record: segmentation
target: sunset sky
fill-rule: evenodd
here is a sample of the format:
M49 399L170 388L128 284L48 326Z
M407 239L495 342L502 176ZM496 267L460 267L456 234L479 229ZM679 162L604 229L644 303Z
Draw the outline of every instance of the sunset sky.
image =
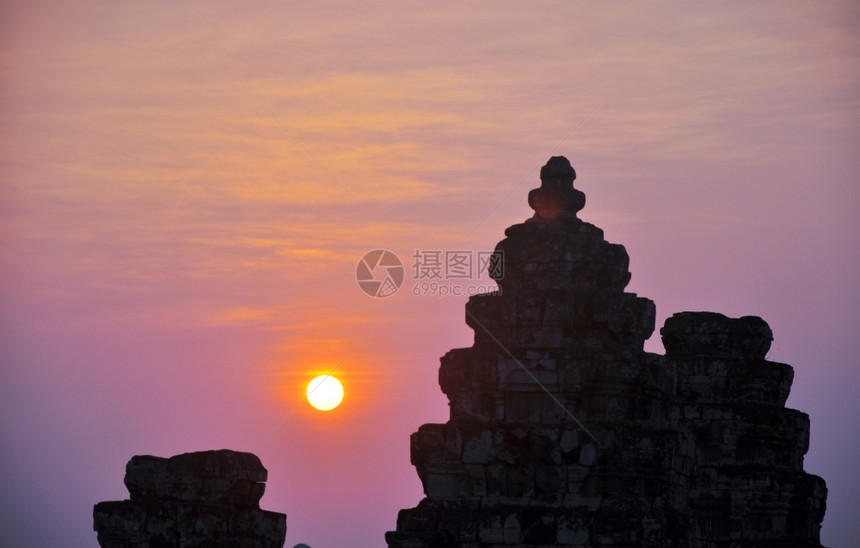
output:
M473 331L464 324L464 297L417 296L411 256L418 250L491 251L506 227L530 217L526 194L539 184L538 170L552 154L569 157L588 202L579 217L604 229L608 241L624 244L631 258L631 291L657 302L657 330L645 348L662 354L658 328L674 311L699 310L764 317L776 335L768 359L792 364L796 374L788 405L811 416L811 445L804 468L826 479L830 493L821 541L832 548L847 547L859 537L860 248L860 6L855 2L705 3L415 2L15 2L0 7L0 546L96 546L91 507L98 501L125 499L124 466L131 456L227 448L256 453L270 472L263 508L288 514L287 547L335 548L384 546L384 531L394 529L398 509L415 506L423 494L409 455L409 437L422 423L447 421L447 401L437 385L438 358L451 348L471 345ZM365 251L388 248L403 260L407 278L397 295L377 300L364 294L355 281L356 265ZM335 368L347 394L341 407L325 414L303 401L307 381ZM490 283L484 274L454 285L478 287Z

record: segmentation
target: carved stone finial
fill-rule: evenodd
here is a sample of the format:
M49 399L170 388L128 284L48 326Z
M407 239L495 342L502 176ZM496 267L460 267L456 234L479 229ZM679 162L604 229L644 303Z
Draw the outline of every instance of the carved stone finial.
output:
M536 211L535 218L546 221L558 221L568 219L576 219L576 213L585 206L585 194L573 187L576 174L568 159L563 156L553 156L541 169L541 186L531 191L528 196L528 204Z
M548 161L541 169L540 175L541 181L552 180L562 180L568 183L572 186L572 182L576 179L576 173L574 169L567 158L563 156L553 156Z

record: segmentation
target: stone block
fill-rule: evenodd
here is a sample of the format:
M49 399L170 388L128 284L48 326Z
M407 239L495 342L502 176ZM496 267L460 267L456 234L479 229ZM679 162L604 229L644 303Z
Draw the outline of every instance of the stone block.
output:
M135 456L127 463L125 481L132 500L182 500L257 506L264 492L267 472L255 455L226 450L181 454L168 459L150 456Z
M668 357L702 355L716 357L740 357L752 360L763 360L769 349L774 336L766 322L759 317L747 316L737 319L732 319L718 313L710 312L683 312L675 314L667 319L661 331L664 345Z
M260 510L258 504L264 490L267 472L255 455L226 450L182 454L169 458L134 456L126 467L125 482L130 491L131 500L98 503L94 508L93 517L100 545L104 548L143 546L166 548L221 546L257 548L281 548L286 536L286 515Z

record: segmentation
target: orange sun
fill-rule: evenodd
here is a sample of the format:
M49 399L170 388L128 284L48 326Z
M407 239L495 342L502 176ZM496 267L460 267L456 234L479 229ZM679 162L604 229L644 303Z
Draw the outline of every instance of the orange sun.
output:
M306 391L306 397L311 406L322 411L329 411L339 406L343 399L344 391L342 384L334 377L330 375L322 375L316 377L309 382Z

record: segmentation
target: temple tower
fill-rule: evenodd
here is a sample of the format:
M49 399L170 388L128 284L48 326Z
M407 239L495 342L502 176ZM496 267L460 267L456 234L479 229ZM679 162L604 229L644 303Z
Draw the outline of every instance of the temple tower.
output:
M427 495L416 508L400 511L396 530L385 535L390 548L449 547L564 546L666 547L817 546L826 490L821 479L802 472L802 457L808 445L808 420L804 414L782 408L791 382L791 367L764 361L771 331L762 320L685 312L670 319L662 331L668 355L645 353L642 345L654 331L655 303L624 290L630 279L628 256L623 246L606 242L600 229L577 218L586 196L572 186L577 174L565 157L554 157L541 169L541 186L528 194L535 216L504 231L507 237L496 246L498 263L489 269L499 285L499 293L472 297L466 305L466 322L476 333L472 347L452 350L440 359L439 382L451 405L448 423L423 425L411 437L411 457Z

